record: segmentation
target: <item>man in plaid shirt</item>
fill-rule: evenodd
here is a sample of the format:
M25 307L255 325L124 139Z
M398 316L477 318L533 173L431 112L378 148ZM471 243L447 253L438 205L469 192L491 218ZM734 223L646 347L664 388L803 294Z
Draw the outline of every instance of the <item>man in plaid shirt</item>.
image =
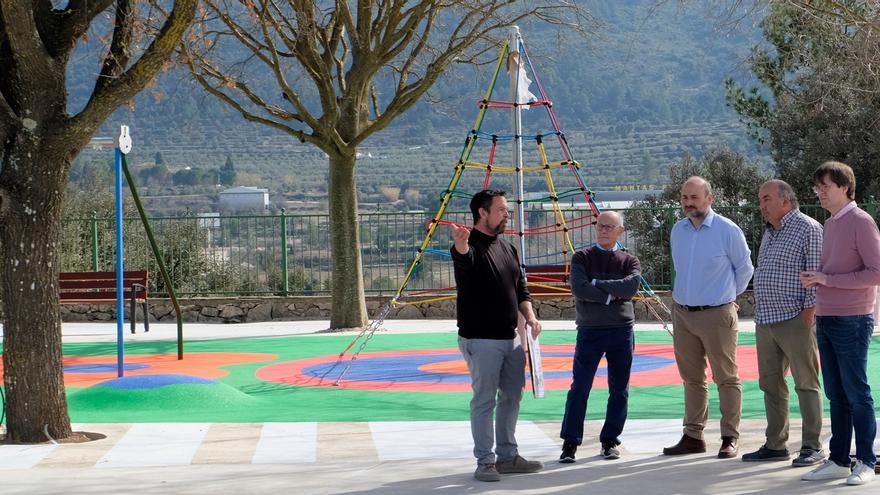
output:
M822 410L815 319L816 289L804 287L800 281L800 272L818 270L822 251L823 231L820 223L798 211L798 202L791 186L782 180L771 180L764 183L759 190L760 209L767 223L760 246L753 285L756 299L756 337L759 371L759 385L764 394L767 423L765 444L756 451L742 456L745 462L787 460L791 457L786 445L789 434L789 391L784 377L789 367L793 376L803 422L800 453L791 464L798 467L814 465L825 460L820 437Z

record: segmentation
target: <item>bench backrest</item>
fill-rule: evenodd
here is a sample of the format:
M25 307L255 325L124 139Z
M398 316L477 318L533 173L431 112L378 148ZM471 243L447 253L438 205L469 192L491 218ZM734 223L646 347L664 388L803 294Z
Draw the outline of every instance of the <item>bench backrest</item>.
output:
M105 300L114 300L116 296L116 272L63 272L59 274L60 294L60 300L92 300L96 301ZM133 297L140 300L147 298L148 271L124 271L123 276L123 285L124 295L126 299Z
M570 293L569 277L570 273L569 266L565 264L557 265L533 265L527 266L525 271L528 281L528 286L530 294L534 296L564 296Z

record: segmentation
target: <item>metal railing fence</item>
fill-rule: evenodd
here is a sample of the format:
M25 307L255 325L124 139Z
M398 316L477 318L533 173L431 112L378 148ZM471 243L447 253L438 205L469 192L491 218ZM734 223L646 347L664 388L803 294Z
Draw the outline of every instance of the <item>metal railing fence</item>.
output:
M176 290L180 295L323 295L329 293L332 258L329 247L329 216L325 214L287 214L283 211L276 215L254 215L154 217L150 221ZM359 214L359 221L365 288L368 293L390 295L397 290L424 239L432 212L376 212ZM669 248L669 233L674 222L681 218L680 208L671 206L660 208L632 208L621 210L628 228L620 242L641 259L645 278L656 289L670 288L674 274ZM113 219L93 217L65 219L62 225L61 271L106 271L114 269L115 239ZM434 290L453 286L452 264L447 254L452 242L449 229L441 225L436 231L421 263L407 285L407 290ZM572 252L561 243L562 228L551 210L530 210L526 212L526 228L548 225L546 234L526 236L526 264L561 264ZM144 230L136 217L125 219L125 267L158 273L158 266L149 249ZM755 258L764 223L756 206L716 207L717 212L732 219L743 228ZM568 209L563 211L574 249L588 246L595 242L595 231L578 218L589 216L589 210ZM466 224L472 223L470 212L448 212L443 219ZM800 209L822 222L828 215L819 206L809 205ZM161 277L152 277L150 291L159 297L166 293ZM876 217L878 203L860 205Z

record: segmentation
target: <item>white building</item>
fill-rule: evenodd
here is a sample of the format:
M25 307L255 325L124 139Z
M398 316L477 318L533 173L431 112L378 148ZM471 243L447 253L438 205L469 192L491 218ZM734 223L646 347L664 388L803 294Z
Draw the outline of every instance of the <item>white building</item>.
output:
M219 193L219 207L221 211L228 212L260 212L268 209L269 203L268 189L244 186L238 186Z

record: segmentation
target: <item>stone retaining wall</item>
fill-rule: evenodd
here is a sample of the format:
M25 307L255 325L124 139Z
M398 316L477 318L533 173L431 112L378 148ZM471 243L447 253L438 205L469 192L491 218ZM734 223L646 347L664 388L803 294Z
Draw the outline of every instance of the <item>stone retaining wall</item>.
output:
M237 298L204 298L184 299L179 301L184 322L227 323L256 322L278 320L328 320L331 304L329 297L241 297ZM455 301L443 301L420 305L405 305L393 308L388 319L420 319L424 318L455 319ZM107 321L115 319L115 305L61 305L62 321L74 322L93 321ZM534 302L539 319L548 320L571 320L576 317L572 298L555 298L539 298ZM170 299L151 299L149 305L150 321L175 322L175 315ZM754 313L751 294L747 292L737 300L740 307L740 317L752 317ZM375 315L388 297L368 297L367 304L369 315ZM636 303L636 318L641 321L655 321L647 312L644 303ZM669 292L658 293L668 307L671 303ZM139 304L137 311L139 321L143 319L142 309ZM126 304L126 315L129 308Z

